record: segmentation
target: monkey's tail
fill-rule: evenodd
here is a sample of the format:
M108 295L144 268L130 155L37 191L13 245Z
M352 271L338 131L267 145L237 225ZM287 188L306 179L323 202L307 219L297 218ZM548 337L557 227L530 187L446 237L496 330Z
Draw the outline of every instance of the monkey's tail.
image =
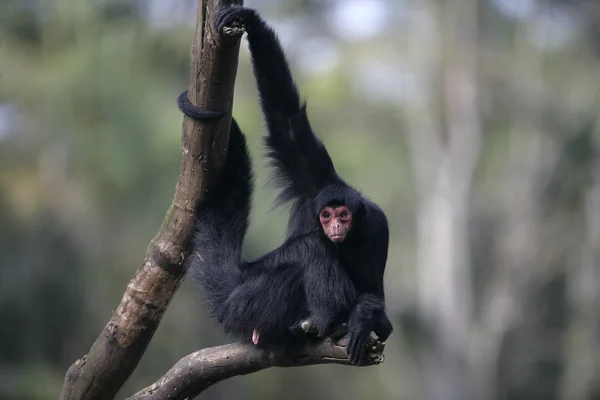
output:
M189 268L189 276L199 287L210 313L221 322L228 318L227 299L240 282L242 260L241 255L243 242L249 223L249 217L253 187L253 178L251 161L248 152L245 138L234 119L232 119L228 153L218 179L212 184L200 206L197 214L196 231Z

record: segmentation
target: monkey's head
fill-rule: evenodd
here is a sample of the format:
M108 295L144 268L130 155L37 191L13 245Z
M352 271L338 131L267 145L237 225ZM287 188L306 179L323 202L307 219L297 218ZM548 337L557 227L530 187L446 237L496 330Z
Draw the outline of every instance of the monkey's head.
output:
M325 234L326 234L333 243L340 243L344 241L352 228L352 213L346 205L339 205L337 206L325 206L321 211L319 215L321 225Z
M363 207L362 199L359 193L355 190L347 186L339 185L332 185L322 189L316 198L316 210L318 214L319 222L324 234L334 243L338 244L344 242L352 232L358 228L361 213L359 212Z

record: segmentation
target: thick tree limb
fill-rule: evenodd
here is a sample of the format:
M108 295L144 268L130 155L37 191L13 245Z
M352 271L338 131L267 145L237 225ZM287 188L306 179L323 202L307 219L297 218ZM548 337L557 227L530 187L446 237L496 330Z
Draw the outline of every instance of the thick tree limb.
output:
M236 343L199 350L181 359L161 378L155 383L132 396L127 400L142 400L163 399L180 400L193 398L209 387L221 381L234 376L248 374L272 367L289 367L322 364L337 364L350 365L345 346L348 339L344 338L337 342L327 338L320 342L283 352L261 350L253 346ZM373 354L367 365L375 365L383 363L382 344Z
M212 14L216 6L234 2L230 0L198 0L198 19L195 38L191 53L189 97L193 103L207 109L226 112L230 115L212 123L198 123L185 118L183 126L181 168L173 202L158 233L149 245L144 262L129 283L120 304L111 319L93 344L87 355L73 364L67 372L60 399L112 399L136 367L152 337L165 311L185 274L184 263L189 251L189 245L194 219L194 210L206 188L212 170L220 166L226 154L239 46L239 40L230 38L221 43L212 26Z

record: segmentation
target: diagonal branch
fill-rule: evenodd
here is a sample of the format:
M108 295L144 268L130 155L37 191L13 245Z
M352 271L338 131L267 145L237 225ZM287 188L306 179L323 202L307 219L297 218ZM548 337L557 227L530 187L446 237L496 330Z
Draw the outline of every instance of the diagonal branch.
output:
M229 344L200 350L190 354L179 361L164 375L155 383L132 396L127 400L142 400L163 399L180 400L193 398L209 387L221 381L234 376L248 374L272 367L291 367L321 364L335 364L350 365L346 351L347 337L337 341L327 338L322 341L301 347L278 351L261 350L253 346L237 343ZM383 362L383 345L373 351L367 365L376 365Z
M198 0L198 17L195 38L191 51L189 98L193 103L209 110L225 111L230 115L217 122L199 123L185 118L183 124L181 169L173 202L158 233L148 247L144 261L127 286L119 306L86 355L74 363L67 372L61 394L60 399L108 399L113 398L138 364L185 274L184 264L189 252L189 246L194 220L194 211L204 192L213 171L221 165L226 154L239 45L239 40L229 38L222 42L212 28L212 14L215 7L232 3L232 0Z

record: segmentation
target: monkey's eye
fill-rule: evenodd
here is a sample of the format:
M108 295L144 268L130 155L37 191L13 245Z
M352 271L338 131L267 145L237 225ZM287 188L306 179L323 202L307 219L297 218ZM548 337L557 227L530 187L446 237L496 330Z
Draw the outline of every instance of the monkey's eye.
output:
M340 213L340 217L343 218L347 218L348 216L348 215L347 211L343 211Z
M331 217L331 214L329 212L325 211L321 213L322 217L327 219Z

